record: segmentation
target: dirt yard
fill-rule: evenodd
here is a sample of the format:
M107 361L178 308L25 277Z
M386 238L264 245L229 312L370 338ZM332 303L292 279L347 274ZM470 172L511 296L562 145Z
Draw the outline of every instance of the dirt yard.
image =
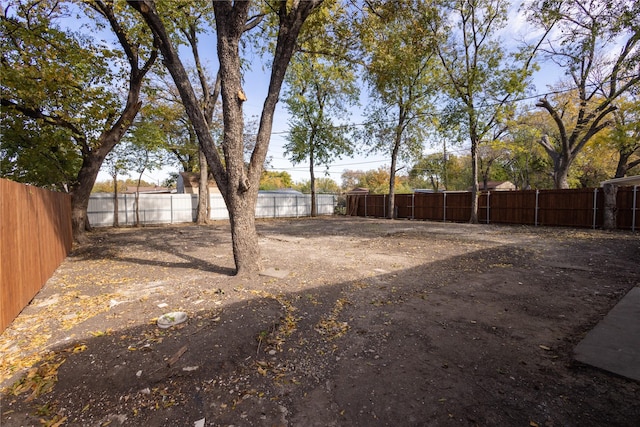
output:
M572 349L632 287L640 285L640 239L638 233L381 220L335 217L314 219L259 221L258 226L264 266L272 274L243 280L232 276L233 262L228 224L97 230L90 235L92 244L75 249L28 307L0 337L1 426L210 426L587 426L638 425L640 418L640 384L573 361ZM188 321L165 330L156 325L157 317L176 310L188 313Z

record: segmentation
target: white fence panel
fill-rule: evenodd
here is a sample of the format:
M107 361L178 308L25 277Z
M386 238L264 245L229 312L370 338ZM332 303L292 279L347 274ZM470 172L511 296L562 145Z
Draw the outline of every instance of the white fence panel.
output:
M197 206L197 195L189 194L139 194L139 216L141 224L182 223L195 221ZM311 195L268 194L262 193L258 195L256 207L256 218L273 218L309 216L311 212ZM91 194L88 209L89 223L95 227L113 226L114 217L114 203L113 194L105 193ZM136 225L135 196L131 194L119 194L118 199L118 214L119 224L123 226ZM210 219L217 220L222 220L230 218L224 200L220 194L212 194L210 198ZM333 215L337 200L337 196L329 194L319 194L317 198L317 207L318 215Z

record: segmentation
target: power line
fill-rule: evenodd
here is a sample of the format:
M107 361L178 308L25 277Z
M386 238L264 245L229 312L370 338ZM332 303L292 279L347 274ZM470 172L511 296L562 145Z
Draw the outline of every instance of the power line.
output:
M512 99L514 100L503 102L499 101L475 107L475 108L481 110L496 107L505 104L510 104L544 98L548 96L568 93L576 90L576 88L569 88L565 89L561 89L539 93ZM356 123L351 123L332 126L327 126L319 127L318 130L327 129L347 129L357 127L362 127L380 122L385 123L391 123L395 120L384 120L380 121L367 121ZM418 113L413 117L436 117L442 115L442 112L436 113L432 113ZM277 131L271 133L272 136L289 135L292 131ZM588 87L594 87L601 86L601 84L595 83L590 83L585 85ZM619 79L623 80L636 77L634 76L624 76ZM247 136L256 136L256 134L247 134Z

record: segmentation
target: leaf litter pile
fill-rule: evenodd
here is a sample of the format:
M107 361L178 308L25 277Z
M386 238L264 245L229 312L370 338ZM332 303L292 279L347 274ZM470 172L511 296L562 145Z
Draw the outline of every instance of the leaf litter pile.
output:
M572 357L573 348L632 287L640 285L640 240L635 233L382 220L344 217L258 221L263 267L283 274L235 278L228 223L100 230L90 233L91 244L76 248L31 303L0 336L1 426L140 426L306 426L503 425L555 426L574 425L634 425L640 418L640 384L576 362ZM171 312L187 312L188 320L165 329L157 327L157 318Z

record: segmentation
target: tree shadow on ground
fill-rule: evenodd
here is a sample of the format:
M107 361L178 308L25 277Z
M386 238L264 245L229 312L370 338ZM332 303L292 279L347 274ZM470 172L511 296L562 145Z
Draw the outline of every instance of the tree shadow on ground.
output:
M235 275L235 267L215 264L205 259L188 254L196 248L210 247L212 252L220 249L218 245L226 245L231 253L231 242L228 229L224 224L209 226L200 226L191 224L156 227L105 229L100 229L88 234L90 242L75 249L70 256L79 260L89 260L116 259L120 261L152 267L192 269L216 273L227 276ZM133 246L144 246L149 253L160 253L164 256L149 258L133 257L129 255ZM171 236L167 238L167 230L171 230Z
M18 396L3 394L2 425L28 425L65 417L68 425L190 425L203 418L212 425L451 425L527 425L533 422L548 425L629 425L640 417L636 383L573 363L571 351L580 338L639 278L630 266L640 250L631 244L619 256L628 268L570 270L546 266L551 258L558 262L571 244L548 253L507 245L480 250L399 271L288 292L282 290L289 281L249 282L239 289L231 280L224 290L230 302L189 313L188 322L163 330L145 318L135 318L136 302L120 305L69 332L76 336L53 350L62 361L48 393L28 398L33 388ZM130 315L136 325L108 331L111 320ZM589 256L585 249L575 246L571 257ZM591 241L590 250L612 243ZM88 334L92 326L101 326L98 336ZM607 282L607 292L593 296ZM153 242L154 250L165 251Z

